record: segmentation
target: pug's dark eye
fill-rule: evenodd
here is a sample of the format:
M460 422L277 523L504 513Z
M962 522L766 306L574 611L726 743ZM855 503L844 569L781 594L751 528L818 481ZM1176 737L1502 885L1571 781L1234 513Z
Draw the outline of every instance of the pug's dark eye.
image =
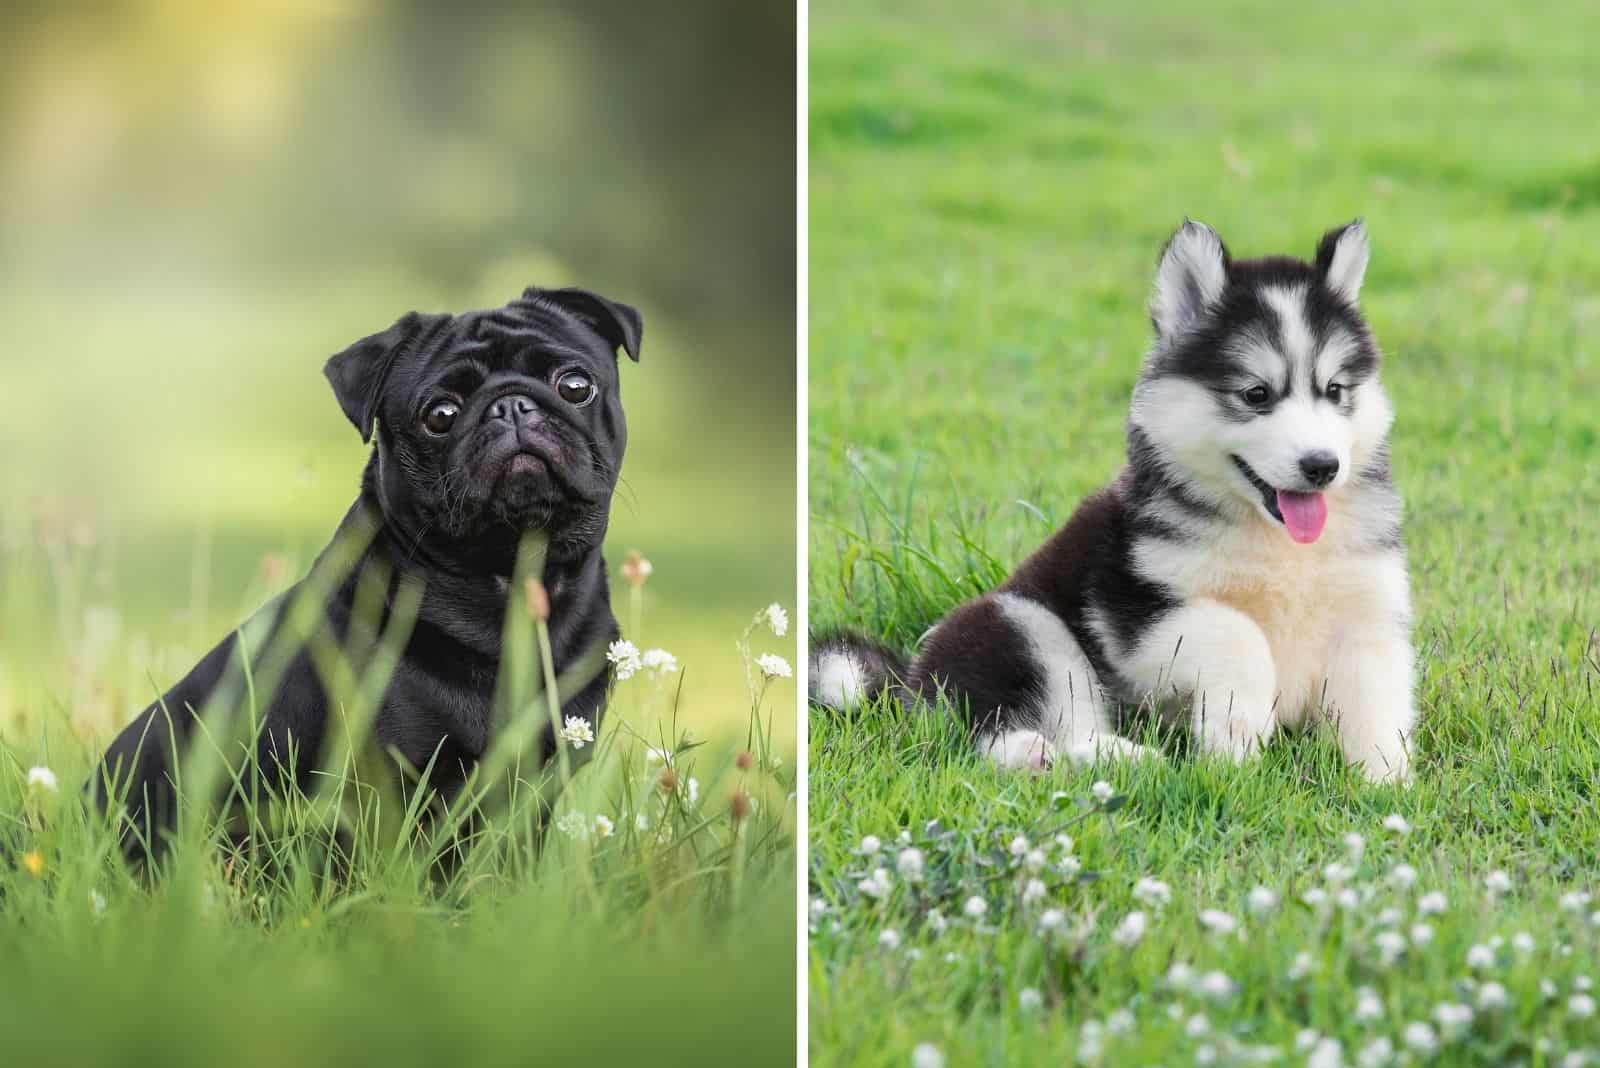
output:
M573 405L582 407L594 399L597 391L590 378L581 372L567 372L557 379L557 390L562 399Z
M1340 404L1344 398L1346 387L1339 383L1329 383L1325 389L1325 395L1330 402L1336 404Z
M1251 406L1258 407L1267 404L1271 396L1270 391L1265 385L1257 384L1242 391L1241 396L1245 403Z
M459 412L458 406L452 402L441 402L428 409L424 416L423 421L424 428L430 433L437 436L443 436L449 432Z

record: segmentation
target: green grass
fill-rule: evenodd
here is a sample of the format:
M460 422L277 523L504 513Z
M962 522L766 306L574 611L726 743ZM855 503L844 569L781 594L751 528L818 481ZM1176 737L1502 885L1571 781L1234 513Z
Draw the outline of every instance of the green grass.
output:
M813 4L811 19L810 597L813 627L855 626L907 649L939 613L996 581L1120 466L1128 396L1150 331L1144 308L1159 245L1185 214L1213 224L1237 255L1311 251L1324 228L1363 215L1375 242L1362 302L1386 354L1384 381L1395 402L1394 468L1406 501L1420 670L1416 782L1409 790L1363 785L1324 735L1277 740L1259 761L1235 769L1177 754L1163 765L1062 768L1039 780L1001 774L973 757L948 723L870 709L845 718L812 714L810 739L811 1047L814 1063L904 1065L929 1042L951 1063L1239 1064L1270 1045L1286 1063L1305 1063L1301 1031L1340 1042L1345 1064L1382 1037L1404 1050L1404 1027L1458 1001L1476 1008L1466 1034L1382 1063L1557 1065L1574 1050L1600 1051L1600 1023L1569 1011L1587 976L1600 982L1600 902L1563 910L1562 894L1599 891L1600 605L1600 367L1600 206L1593 194L1600 157L1583 137L1593 71L1574 30L1582 9L1439 5L1006 5ZM1074 816L1072 856L1048 846L1042 901L1023 903L1015 836L1043 846ZM1234 992L1214 999L1165 978L1175 962L1229 977ZM1378 932L1420 923L1433 933L1385 965ZM926 881L914 885L894 873L903 831L925 855ZM1343 837L1356 832L1366 845L1347 882L1330 886L1323 868L1352 861ZM1240 919L1243 935L1207 935L1197 916L1214 907ZM1111 933L1136 908L1149 924L1136 948L1118 946ZM1305 890L1354 887L1358 908L1304 902ZM1133 898L1141 877L1169 883L1172 901L1158 909ZM1081 805L1101 778L1123 797L1112 814ZM1476 1009L1485 979L1507 987L1505 1010ZM1468 948L1504 937L1489 969L1468 967ZM880 865L894 878L881 901L859 886ZM1416 867L1416 886L1397 890L1385 880L1396 862ZM1245 898L1259 884L1281 903L1258 917ZM1491 902L1484 876L1507 871L1512 890ZM1421 922L1419 899L1443 892L1448 909ZM1361 986L1382 1000L1380 1017L1357 1016ZM1065 933L1041 933L1041 914L1063 909ZM973 894L990 904L981 924L960 911ZM1391 812L1409 821L1409 836L1382 829ZM859 853L867 834L885 843L877 859ZM1536 943L1525 956L1509 940L1522 930ZM1313 970L1290 978L1300 952Z

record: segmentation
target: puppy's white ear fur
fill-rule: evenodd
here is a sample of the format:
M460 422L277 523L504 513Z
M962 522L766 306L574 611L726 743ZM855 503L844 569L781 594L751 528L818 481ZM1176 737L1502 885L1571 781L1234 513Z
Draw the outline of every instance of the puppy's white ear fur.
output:
M1358 219L1344 226L1328 231L1319 242L1316 258L1316 265L1328 289L1351 304L1356 303L1370 256L1369 240L1362 220Z
M1163 249L1150 306L1150 316L1160 338L1170 338L1184 330L1221 297L1227 282L1228 252L1216 232L1203 223L1186 219Z

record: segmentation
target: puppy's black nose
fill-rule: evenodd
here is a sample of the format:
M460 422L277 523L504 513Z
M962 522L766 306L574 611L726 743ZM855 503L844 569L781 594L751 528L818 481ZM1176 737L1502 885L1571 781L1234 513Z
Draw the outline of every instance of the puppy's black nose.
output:
M493 421L500 421L526 425L536 421L538 406L532 398L526 395L514 394L497 399L488 410L488 418Z
M1327 451L1316 451L1303 455L1299 461L1299 466L1305 478L1314 486L1320 489L1332 482L1339 472L1339 460L1334 453Z

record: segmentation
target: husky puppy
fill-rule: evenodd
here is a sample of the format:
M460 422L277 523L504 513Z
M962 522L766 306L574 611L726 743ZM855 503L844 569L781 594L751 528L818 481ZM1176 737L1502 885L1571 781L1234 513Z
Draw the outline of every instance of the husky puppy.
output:
M1356 303L1369 257L1368 237L1360 220L1326 233L1311 264L1288 256L1235 261L1211 227L1187 220L1161 254L1150 310L1156 335L1133 393L1125 468L1113 483L1082 502L1067 524L1024 561L1000 588L957 607L929 631L909 665L880 644L847 634L816 641L810 663L810 698L821 706L848 707L894 686L903 703L944 694L968 716L978 748L1004 767L1045 768L1058 756L1142 755L1146 750L1114 732L1113 705L1146 702L1187 719L1200 749L1242 761L1278 730L1331 721L1347 758L1374 780L1405 781L1415 715L1408 574L1400 533L1401 502L1390 476L1387 436L1394 414L1378 378L1380 351Z

